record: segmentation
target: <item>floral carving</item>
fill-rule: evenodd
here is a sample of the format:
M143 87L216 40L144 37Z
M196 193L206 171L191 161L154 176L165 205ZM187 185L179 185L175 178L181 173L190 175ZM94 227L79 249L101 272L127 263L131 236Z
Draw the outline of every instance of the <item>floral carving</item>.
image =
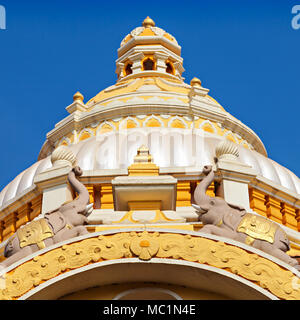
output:
M158 232L128 232L96 236L61 246L38 256L16 267L5 275L6 285L5 289L0 290L0 299L16 299L40 284L65 272L82 267L88 264L108 260L137 257L142 260L149 260L154 257L159 258L178 259L210 265L238 275L262 287L281 299L300 299L300 286L299 279L292 272L257 254L249 252L237 246L195 235L189 235Z
M159 233L149 234L148 232L145 232L137 234L137 236L133 236L133 240L131 241L130 248L132 252L142 260L149 260L155 255L156 255L159 249L160 245L159 240L155 239L159 236Z

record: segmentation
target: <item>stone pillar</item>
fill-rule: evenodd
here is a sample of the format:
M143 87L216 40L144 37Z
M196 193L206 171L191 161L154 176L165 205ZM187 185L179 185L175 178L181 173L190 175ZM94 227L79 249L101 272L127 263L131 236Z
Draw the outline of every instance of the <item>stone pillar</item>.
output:
M112 209L114 208L113 197L113 191L112 184L105 184L101 185L101 209Z
M3 232L5 227L4 226L4 221L0 221L0 241L2 242L4 240L3 237Z
M120 79L124 77L125 75L123 74L123 70L125 65L124 63L118 62L116 65L116 74L118 75L118 79Z
M181 78L182 73L185 71L184 66L183 68L182 63L177 61L178 62L174 62L173 65L175 69L175 75Z
M276 221L278 223L282 224L283 221L282 220L283 217L281 211L281 204L280 200L275 199L268 195L267 194L266 199L267 217L272 220Z
M16 229L17 214L15 212L10 214L3 219L4 223L3 238L3 240L5 240L7 239L15 233Z
M30 217L31 207L29 203L28 203L24 205L19 209L17 214L16 229L30 221Z
M297 226L296 213L296 209L292 207L292 206L285 203L282 203L281 206L281 212L283 216L283 224L290 228L295 229L293 230L298 230Z
M176 207L184 207L191 206L191 191L190 182L184 181L178 181L177 184L177 192Z
M132 65L131 70L132 68L132 74L140 73L142 70L142 64L141 62L144 57L144 54L142 53L137 53L128 57L129 60L132 61Z
M220 189L218 193L229 203L237 205L244 207L247 211L251 211L250 207L249 198L249 184L252 179L256 176L256 172L251 167L238 161L239 152L238 154L238 147L233 143L227 140L224 140L217 146L215 152L216 152L217 162L216 167L218 172L218 176L220 180Z
M89 199L90 203L94 203L95 202L94 197L94 189L93 185L87 185L86 187L88 191L89 195Z
M154 58L156 59L156 69L158 72L162 72L165 73L166 71L166 61L168 58L169 57L165 54L161 53L158 53L158 52L154 54Z
M41 173L35 177L34 182L38 188L42 190L43 194L42 203L42 215L50 211L54 210L58 208L65 202L73 199L73 196L71 188L68 183L67 177L69 172L76 163L76 159L74 155L68 147L64 146L60 146L52 153L51 160L53 167Z
M30 217L30 221L37 217L41 212L42 208L42 195L41 195L31 200L31 208Z
M96 209L100 209L101 207L101 186L99 185L95 185L94 188L94 208Z
M267 217L266 208L266 203L265 194L259 190L258 190L251 188L250 187L249 193L250 192L249 197L250 195L250 208L263 216Z

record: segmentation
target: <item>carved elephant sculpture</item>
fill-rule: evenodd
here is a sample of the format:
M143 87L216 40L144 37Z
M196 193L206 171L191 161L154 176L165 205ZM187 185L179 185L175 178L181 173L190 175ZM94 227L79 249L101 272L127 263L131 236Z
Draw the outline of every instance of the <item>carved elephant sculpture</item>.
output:
M68 175L68 180L73 190L78 193L78 197L61 205L58 209L52 211L45 214L44 217L30 222L17 230L17 232L13 235L5 246L4 255L7 259L2 262L1 266L6 267L34 252L49 246L74 237L88 233L87 229L83 225L87 222L87 218L85 215L92 209L92 204L89 204L89 193L83 184L75 178L83 173L78 166L72 169Z
M205 177L198 185L194 193L194 201L197 203L192 205L195 208L200 220L204 225L200 232L207 233L232 239L245 243L263 251L293 266L299 270L300 265L297 260L292 258L286 253L290 248L289 241L284 231L275 223L263 217L251 213L247 213L245 209L239 206L227 203L223 198L217 197L211 197L206 194L207 189L214 179L214 173L211 166L204 166L203 171Z

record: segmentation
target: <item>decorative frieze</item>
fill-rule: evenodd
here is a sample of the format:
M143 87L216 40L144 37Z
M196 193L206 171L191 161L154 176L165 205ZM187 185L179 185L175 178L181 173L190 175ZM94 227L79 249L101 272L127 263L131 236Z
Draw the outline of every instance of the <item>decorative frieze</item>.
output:
M225 273L233 274L238 279L245 279L260 287L280 299L300 299L299 280L298 276L284 265L280 265L264 255L253 251L250 246L248 251L243 247L233 243L221 241L194 234L181 234L149 231L139 232L119 232L115 234L100 234L78 241L72 242L45 252L41 255L37 255L26 262L16 266L6 275L6 287L0 291L0 299L18 299L41 284L47 285L47 281L55 278L63 273L67 277L69 272L93 264L116 259L121 263L123 259L137 258L141 261L149 261L156 258L163 259L172 259L172 264L176 265L177 261L186 261L214 267Z
M67 144L76 144L78 140L82 141L91 137L96 136L109 131L118 131L122 129L133 129L139 127L161 127L166 128L187 129L192 127L192 124L196 129L200 129L209 133L214 133L220 136L224 136L228 140L233 139L235 143L251 150L251 145L241 137L234 133L228 134L229 130L225 128L221 129L216 122L207 120L200 118L194 121L190 120L183 116L177 115L169 116L166 118L164 114L158 115L150 115L148 114L141 118L137 116L121 117L117 122L107 119L96 124L96 126L90 125L80 129L78 134L74 129L69 135ZM136 97L134 98L142 101L149 101L152 99L161 99L162 103L167 103L171 98L166 97L142 96ZM66 144L66 139L61 139L56 141L57 147ZM114 102L123 103L121 99ZM130 98L125 101L130 103Z

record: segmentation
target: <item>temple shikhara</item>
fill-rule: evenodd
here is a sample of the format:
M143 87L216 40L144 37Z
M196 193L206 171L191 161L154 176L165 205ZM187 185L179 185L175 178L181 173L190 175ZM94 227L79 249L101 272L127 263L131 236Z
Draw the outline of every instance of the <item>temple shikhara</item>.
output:
M184 69L180 46L174 36L156 25L148 16L143 23L124 37L117 52L116 69L117 81L88 100L77 91L66 108L68 114L47 135L36 162L10 182L0 193L0 274L1 278L0 299L150 299L163 300L200 299L300 299L300 180L294 173L269 158L265 146L256 133L228 112L209 93L199 78L194 77L189 84L184 82Z

